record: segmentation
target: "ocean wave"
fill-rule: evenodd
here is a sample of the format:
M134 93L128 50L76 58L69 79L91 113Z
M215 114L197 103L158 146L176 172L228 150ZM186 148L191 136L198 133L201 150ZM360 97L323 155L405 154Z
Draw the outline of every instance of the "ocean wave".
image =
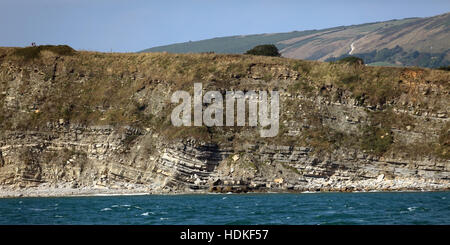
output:
M40 212L42 211L46 211L49 209L35 208L31 208L28 210Z
M408 210L409 211L411 212L414 211L418 208L416 207L409 207L407 208Z

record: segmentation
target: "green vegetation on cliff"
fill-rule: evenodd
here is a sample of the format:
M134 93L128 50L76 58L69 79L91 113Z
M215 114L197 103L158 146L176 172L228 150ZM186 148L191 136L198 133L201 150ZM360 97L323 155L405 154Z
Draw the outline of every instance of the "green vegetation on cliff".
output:
M39 45L41 46L36 46L21 48L16 49L14 53L16 55L22 57L26 60L30 60L35 59L40 57L42 51L49 51L54 53L58 55L62 55L64 56L69 55L73 55L76 51L70 47L66 45Z
M268 56L277 57L281 56L276 46L272 44L267 44L263 45L259 45L247 51L245 54L256 55Z

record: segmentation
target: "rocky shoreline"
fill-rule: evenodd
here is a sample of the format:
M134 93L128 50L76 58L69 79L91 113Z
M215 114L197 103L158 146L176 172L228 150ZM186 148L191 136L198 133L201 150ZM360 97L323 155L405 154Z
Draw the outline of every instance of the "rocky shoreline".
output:
M327 186L323 184L319 185L300 188L288 186L280 186L273 188L262 187L256 188L252 188L247 185L222 185L216 186L212 185L209 189L187 189L183 190L166 188L162 189L153 189L147 185L139 184L126 184L126 187L110 186L88 186L76 188L71 187L69 183L58 185L50 185L46 183L32 187L20 188L9 186L0 186L0 198L50 197L65 197L88 196L108 196L131 195L167 195L190 194L206 194L223 193L221 194L237 193L241 194L246 193L314 193L337 192L343 193L346 192L425 192L450 191L450 187L445 183L417 182L407 181L391 180L383 181L377 180L369 183L368 181L361 181L354 183L344 183L341 185L331 186Z

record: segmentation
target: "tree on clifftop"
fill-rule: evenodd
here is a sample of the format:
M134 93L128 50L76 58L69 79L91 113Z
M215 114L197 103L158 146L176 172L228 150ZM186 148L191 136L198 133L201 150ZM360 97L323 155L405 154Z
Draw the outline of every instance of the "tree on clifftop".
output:
M268 44L264 45L259 45L247 51L245 54L257 55L268 56L280 57L281 55L278 50L278 49L275 45L271 44Z

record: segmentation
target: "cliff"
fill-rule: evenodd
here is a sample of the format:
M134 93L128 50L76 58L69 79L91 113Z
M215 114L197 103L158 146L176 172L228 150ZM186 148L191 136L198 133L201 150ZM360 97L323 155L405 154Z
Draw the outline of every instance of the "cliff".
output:
M111 193L137 190L149 193L206 192L291 191L449 190L450 185L450 126L448 115L450 100L450 73L446 71L414 68L374 67L347 63L332 63L240 55L143 53L128 54L84 52L47 47L43 48L0 48L0 196L17 195L38 195L32 190L61 189L77 191L86 190ZM204 90L280 91L280 130L278 136L271 138L260 138L258 127L173 127L170 120L171 111L176 105L170 102L171 94L177 90L193 91L193 82L201 82Z

